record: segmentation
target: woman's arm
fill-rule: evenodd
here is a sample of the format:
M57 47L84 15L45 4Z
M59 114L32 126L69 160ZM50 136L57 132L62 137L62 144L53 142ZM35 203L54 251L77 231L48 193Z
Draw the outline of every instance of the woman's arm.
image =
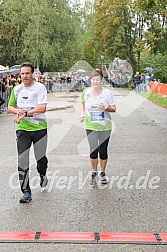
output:
M80 119L81 122L84 121L85 115L85 103L81 102L80 109L81 112Z
M116 106L115 105L111 105L107 107L106 110L106 111L111 112L116 112Z

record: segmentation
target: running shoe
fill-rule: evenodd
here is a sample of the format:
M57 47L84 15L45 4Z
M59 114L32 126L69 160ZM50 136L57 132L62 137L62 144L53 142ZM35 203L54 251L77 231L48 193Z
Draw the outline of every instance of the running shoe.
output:
M40 185L42 188L46 187L47 183L48 183L48 179L46 175L45 176L41 175L40 176Z
M20 199L20 203L27 203L31 201L32 200L31 193L27 191L25 191L23 195Z
M108 182L107 181L105 172L101 172L99 176L101 184L102 185L106 185Z
M92 172L91 178L90 181L90 186L94 186L96 183L97 177L97 173L96 172Z

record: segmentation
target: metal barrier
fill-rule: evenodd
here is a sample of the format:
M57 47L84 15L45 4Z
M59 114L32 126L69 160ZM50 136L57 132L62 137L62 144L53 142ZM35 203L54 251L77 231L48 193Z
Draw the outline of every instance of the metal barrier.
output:
M44 72L41 79L42 83L45 85L48 92L60 92L77 91L81 91L85 88L83 87L87 84L84 81L84 76L81 74L76 73L60 72Z
M6 88L4 93L1 89L0 92L0 97L6 102L4 103L0 106L0 113L5 112L7 109L8 104L10 96L12 89L13 88Z
M48 92L61 92L78 91L82 91L84 88L84 82L80 81L76 82L78 81L69 82L71 83L65 82L57 82L50 80L48 80L45 84L47 91Z
M56 82L51 80L47 80L45 84L48 93L49 92L61 92L78 91L82 91L84 88L84 82L80 80L81 81L74 81L69 83L65 81L66 82ZM5 112L7 109L8 104L10 96L12 89L12 87L8 88L6 88L4 93L1 89L0 92L0 100L2 100L2 99L6 102L1 105L0 106L0 113Z

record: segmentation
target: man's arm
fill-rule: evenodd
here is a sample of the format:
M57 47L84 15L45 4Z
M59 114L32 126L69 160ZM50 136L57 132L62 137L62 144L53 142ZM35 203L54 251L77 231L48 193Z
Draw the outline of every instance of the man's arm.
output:
M16 108L15 106L9 105L8 106L8 112L14 114L22 114L24 111L21 109Z
M28 111L27 112L27 116L30 116L31 117L36 114L45 113L46 111L46 105L48 104L41 104L39 105L33 109Z
M36 114L45 113L46 109L46 104L41 104L39 105L33 109L28 111L20 110L22 109L17 109L16 107L9 105L8 107L8 111L13 114L17 114L17 115L14 120L14 123L19 123L21 119L23 119L25 117L31 117Z

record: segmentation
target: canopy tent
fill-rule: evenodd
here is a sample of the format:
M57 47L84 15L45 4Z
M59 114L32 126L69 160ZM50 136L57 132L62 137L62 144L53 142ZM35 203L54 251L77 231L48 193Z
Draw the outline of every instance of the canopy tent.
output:
M79 69L75 71L78 73L83 73L87 72L83 69Z
M3 71L7 70L7 68L5 66L1 65L0 66L0 72Z
M14 65L9 68L10 70L15 69L19 69L20 71L20 66L22 65Z

